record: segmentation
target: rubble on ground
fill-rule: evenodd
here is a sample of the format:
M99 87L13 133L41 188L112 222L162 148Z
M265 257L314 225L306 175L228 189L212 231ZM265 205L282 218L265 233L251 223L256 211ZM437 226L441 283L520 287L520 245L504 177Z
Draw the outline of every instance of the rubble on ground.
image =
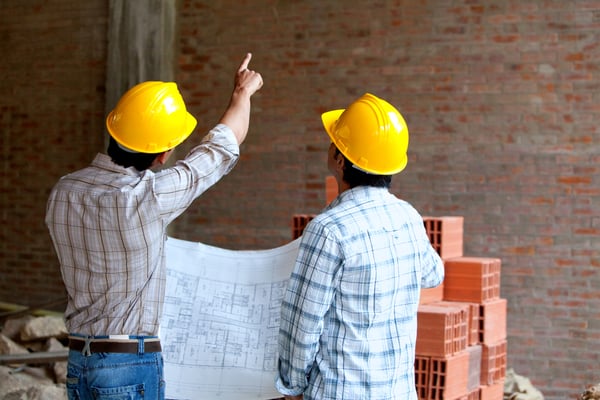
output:
M544 400L542 393L532 385L530 380L527 378L516 374L512 368L511 368L506 371L506 376L504 384L504 400Z
M65 383L66 379L67 361L60 361L47 364L18 364L0 365L0 400L63 400L67 398ZM17 355L44 352L67 351L67 333L62 316L43 316L37 317L30 315L14 318L10 318L0 322L0 356Z
M580 400L600 400L600 381L598 384L590 386L582 393L579 399Z

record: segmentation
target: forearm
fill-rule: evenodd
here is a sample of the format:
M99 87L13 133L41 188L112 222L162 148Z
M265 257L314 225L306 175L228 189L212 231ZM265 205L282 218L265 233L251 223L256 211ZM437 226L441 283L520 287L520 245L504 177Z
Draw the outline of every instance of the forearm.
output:
M238 69L236 73L233 92L228 106L219 122L228 126L234 133L239 145L244 141L248 132L251 106L251 96L262 87L263 81L260 74L247 68L252 55L248 53Z
M219 122L228 126L233 132L239 145L245 140L248 131L251 106L251 96L245 88L241 87L236 87L232 95L229 104Z

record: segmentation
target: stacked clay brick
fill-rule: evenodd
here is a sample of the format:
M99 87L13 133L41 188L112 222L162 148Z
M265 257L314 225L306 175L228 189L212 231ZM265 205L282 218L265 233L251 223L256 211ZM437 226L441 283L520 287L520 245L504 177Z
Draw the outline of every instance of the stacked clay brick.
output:
M423 217L425 228L432 244L444 262L445 268L445 281L436 288L422 290L418 313L418 325L415 364L415 382L419 400L502 400L506 366L507 343L506 338L506 299L500 298L500 276L501 260L496 258L476 257L464 257L463 252L463 217ZM297 239L316 214L295 214L292 218L292 238ZM332 176L326 179L326 192L327 204L337 196L337 186Z
M503 400L503 385L506 372L506 317L507 301L500 297L500 277L501 259L463 256L463 217L424 217L424 224L432 244L445 263L445 281L437 288L423 290L419 307L415 367L415 380L419 400Z
M292 239L296 239L301 236L303 231L306 226L317 214L294 214L292 217ZM328 204L337 197L338 193L337 183L333 176L327 176L325 180L325 186L326 204Z

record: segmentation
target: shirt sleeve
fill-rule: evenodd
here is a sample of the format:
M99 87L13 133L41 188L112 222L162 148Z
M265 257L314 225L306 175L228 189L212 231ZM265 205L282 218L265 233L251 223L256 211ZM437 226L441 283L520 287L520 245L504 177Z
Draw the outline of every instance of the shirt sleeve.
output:
M167 218L169 223L188 208L194 200L232 170L239 157L239 146L231 129L225 125L220 124L215 127L202 139L201 143L189 152L184 159L180 160L172 167L164 169L156 173L153 191L157 198L161 213L171 215Z
M329 309L334 295L336 277L341 263L340 246L323 226L316 225L314 219L305 229L300 244L299 254L282 303L279 337L279 354L278 375L276 387L279 392L285 395L297 395L302 394L308 385L308 378L317 353L325 315Z

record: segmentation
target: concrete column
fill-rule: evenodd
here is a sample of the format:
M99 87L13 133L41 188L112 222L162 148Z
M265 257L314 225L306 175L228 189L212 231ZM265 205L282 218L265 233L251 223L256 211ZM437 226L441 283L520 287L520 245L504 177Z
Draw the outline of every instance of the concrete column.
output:
M108 45L107 75L106 84L106 114L113 109L121 95L128 89L138 83L149 80L171 81L174 79L176 38L176 20L178 5L178 0L109 0Z

